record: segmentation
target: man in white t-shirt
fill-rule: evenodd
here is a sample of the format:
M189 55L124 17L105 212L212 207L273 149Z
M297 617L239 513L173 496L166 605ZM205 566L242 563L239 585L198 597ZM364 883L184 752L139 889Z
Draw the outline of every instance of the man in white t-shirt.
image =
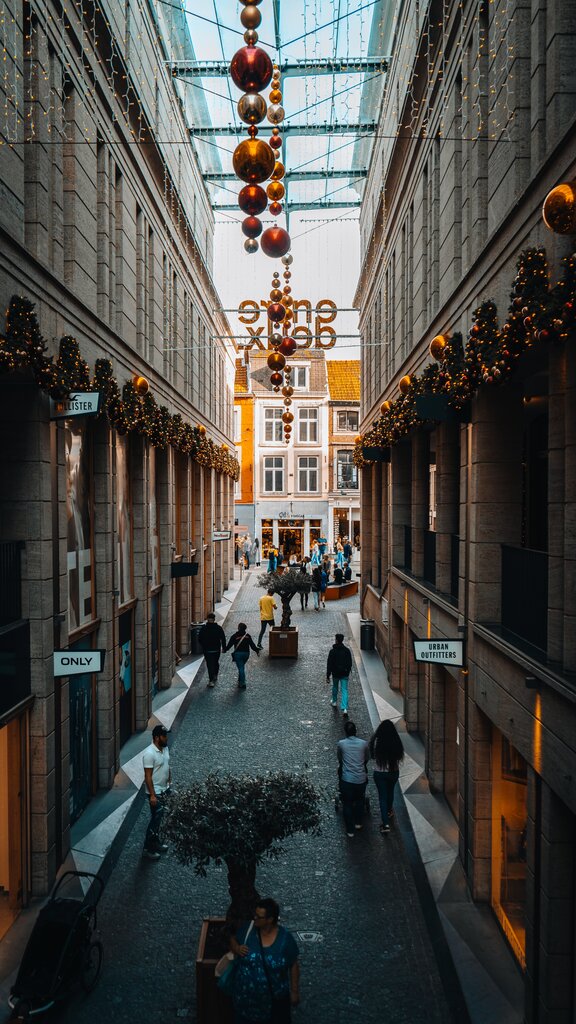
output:
M168 846L160 841L160 828L164 810L164 799L171 782L170 758L167 743L167 729L161 725L156 725L152 731L152 743L144 750L143 757L144 774L151 815L144 842L143 856L151 860L159 860L161 853L167 852Z

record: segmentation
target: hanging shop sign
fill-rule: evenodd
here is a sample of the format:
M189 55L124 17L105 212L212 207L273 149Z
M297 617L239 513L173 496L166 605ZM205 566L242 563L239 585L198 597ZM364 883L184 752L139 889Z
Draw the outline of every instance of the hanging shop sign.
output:
M91 392L83 393L79 392L74 394L63 400L53 400L51 404L51 420L64 419L80 416L93 416L98 414L100 406L101 392Z
M106 652L103 648L98 650L74 651L66 650L54 651L53 660L53 672L55 677L100 673L103 671Z
M212 541L226 541L231 539L231 530L214 530L212 533Z
M442 639L413 640L414 648L415 660L419 662L442 663L461 667L464 663L463 659L464 653L463 649L464 645L463 641L459 639Z
M330 299L320 299L314 308L308 299L295 300L291 307L294 313L293 321L294 325L291 335L300 350L313 347L320 349L330 349L336 344L337 336L335 329L329 325L335 321L338 310L336 304ZM246 326L250 340L238 347L249 349L256 347L262 350L273 348L269 338L278 328L266 313L271 300L245 300L239 304L239 321ZM264 317L264 325L255 327L261 316Z
M197 562L188 562L180 561L180 562L171 562L171 578L182 578L194 576L198 575L199 563Z

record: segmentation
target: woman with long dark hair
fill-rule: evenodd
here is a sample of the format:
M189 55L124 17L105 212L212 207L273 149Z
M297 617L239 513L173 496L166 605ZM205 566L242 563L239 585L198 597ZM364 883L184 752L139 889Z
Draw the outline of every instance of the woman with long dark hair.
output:
M404 749L400 737L392 720L384 720L380 724L369 742L370 757L376 762L373 777L377 788L382 821L379 831L383 834L390 832L389 820L393 815L394 788L399 778L399 766L404 757Z

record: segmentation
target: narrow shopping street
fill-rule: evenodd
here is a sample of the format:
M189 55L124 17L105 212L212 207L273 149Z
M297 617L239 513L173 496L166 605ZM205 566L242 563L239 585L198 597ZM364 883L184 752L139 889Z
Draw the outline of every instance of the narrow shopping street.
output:
M289 840L280 861L268 861L258 872L259 893L279 899L284 924L301 938L302 1002L295 1019L301 1023L340 1024L353 1018L360 1024L441 1024L453 1019L448 1003L457 994L444 990L437 963L445 948L437 933L432 940L403 835L410 828L403 808L398 808L397 823L388 837L379 835L375 788L370 782L371 813L362 832L348 840L333 803L336 779L335 744L342 735L342 716L332 708L324 674L327 652L337 630L350 637L346 611L357 611L357 598L330 604L322 611L301 611L296 597L293 621L300 629L300 654L298 660L269 660L266 646L259 659L251 655L247 668L248 690L237 691L236 670L228 654L222 657L220 679L215 690L207 690L205 672L199 673L192 687L189 704L170 741L174 787L204 776L208 770L259 772L278 768L310 772L327 794L321 838L296 836ZM195 1021L194 971L200 922L204 916L221 914L227 906L226 869L210 868L206 879L198 878L168 855L159 863L142 862L140 854L149 811L143 806L102 897L99 925L106 960L99 984L91 997L73 1000L58 1019L65 1024L111 1019L120 1024ZM257 637L259 588L256 569L247 575L224 625L228 636L242 619ZM370 735L370 722L356 666L350 681L350 714L364 738Z

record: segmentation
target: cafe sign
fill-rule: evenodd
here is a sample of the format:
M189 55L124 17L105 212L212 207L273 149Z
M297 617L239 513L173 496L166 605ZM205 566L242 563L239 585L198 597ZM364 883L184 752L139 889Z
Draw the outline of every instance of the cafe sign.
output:
M336 304L332 300L320 299L314 308L308 299L295 299L291 308L294 313L293 327L290 335L296 342L299 349L308 349L313 347L319 349L330 349L336 344L337 336L335 329L329 325L334 322L338 312ZM254 347L264 350L272 347L270 340L271 334L278 330L278 326L269 319L265 312L271 300L243 300L239 306L239 322L246 326L250 339L239 347L250 349ZM256 327L262 316L264 322Z

